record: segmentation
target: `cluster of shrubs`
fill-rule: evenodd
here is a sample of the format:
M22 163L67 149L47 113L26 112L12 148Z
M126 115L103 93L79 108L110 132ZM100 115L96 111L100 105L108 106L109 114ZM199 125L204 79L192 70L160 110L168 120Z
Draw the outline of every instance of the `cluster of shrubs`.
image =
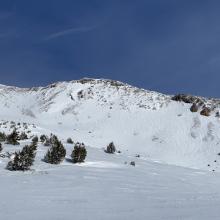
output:
M14 171L19 170L24 171L29 170L33 163L36 155L37 145L40 139L41 143L45 146L50 146L46 153L43 160L47 163L54 164L60 164L65 158L66 154L66 150L62 143L56 135L51 134L50 136L41 135L39 139L37 136L32 137L32 144L24 146L22 150L14 153L14 157L9 161L6 168L9 170ZM75 144L71 154L71 163L83 163L85 160L87 155L87 151L84 143L74 143L72 139L68 137L67 142L68 144ZM28 139L27 133L23 132L19 133L15 128L8 136L4 133L0 132L0 153L2 150L2 146L1 142L5 142L6 144L19 145L19 140L23 140ZM116 151L116 148L113 142L112 142L106 147L105 152L113 155Z
M17 141L20 140L19 135L19 134L16 129L14 129L11 134L10 134L6 136L6 141L5 139L6 143L6 144L17 145L21 144Z
M36 155L37 145L38 141L39 141L37 136L36 136L32 138L32 143L29 145L24 146L22 150L14 153L14 157L9 161L6 168L11 171L23 171L30 170L30 168L33 164ZM60 164L65 158L66 154L66 150L63 145L61 141L57 138L57 136L51 134L50 137L43 135L40 136L40 141L50 147L46 153L43 160L47 163L54 164ZM71 154L71 162L76 163L80 163L84 162L87 155L87 151L84 144L82 143L77 142L74 146L74 148ZM17 144L18 140L18 136L16 131L13 131L10 135L9 142L6 135L6 143L14 144ZM0 152L2 149L2 145L0 145ZM15 143L15 139L17 142Z
M21 132L19 135L19 133L16 129L12 129L14 130L9 134L7 136L4 132L0 132L0 142L6 142L6 144L17 145L21 144L19 142L19 140L24 140L28 139L28 137L26 133L25 132Z
M58 139L54 134L52 137L51 135L50 142L51 146L48 150L44 158L44 161L48 163L54 164L58 164L62 162L65 158L66 154L66 151L62 143ZM71 161L74 163L80 163L84 162L87 155L87 151L85 147L84 143L81 143L77 142L74 146L74 148L71 154ZM71 143L73 143L72 141Z
M26 133L25 132L21 132L20 137L19 135L20 140L24 140L28 139L28 137Z
M48 136L43 134L43 135L40 136L40 140L44 146L52 146L53 143L57 142L57 137L56 136L52 134L48 137Z

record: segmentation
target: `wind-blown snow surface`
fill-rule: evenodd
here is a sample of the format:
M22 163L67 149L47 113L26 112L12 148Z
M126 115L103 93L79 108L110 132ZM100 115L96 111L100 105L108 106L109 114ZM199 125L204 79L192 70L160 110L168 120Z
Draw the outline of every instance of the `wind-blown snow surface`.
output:
M88 153L88 158L84 164L76 165L65 161L59 165L52 165L45 163L41 160L48 147L39 145L36 161L32 171L22 172L13 172L4 169L7 163L8 159L1 159L0 168L0 193L1 197L0 204L1 219L14 220L14 219L21 220L51 220L73 219L84 220L119 220L123 219L130 220L136 219L141 220L205 220L210 219L215 220L219 220L220 186L220 174L207 171L196 170L152 162L124 154L118 154L112 155L104 153L103 150L87 147ZM4 151L19 149L9 145L5 145ZM134 167L124 163L132 160L136 160L136 166ZM66 144L68 156L71 152L72 146Z
M8 133L13 130L14 120L17 124L17 128L21 131L26 127L26 132L30 130L29 136L35 135L55 133L61 138L67 150L67 159L59 165L51 165L41 161L48 148L39 144L34 165L31 171L25 172L12 172L5 169L8 159L0 157L0 205L1 219L15 220L50 220L72 219L85 220L136 220L196 220L219 219L220 186L219 161L220 125L219 118L214 115L207 117L189 111L190 105L184 103L172 101L170 96L165 95L136 88L122 83L109 80L82 79L77 81L57 83L44 88L24 89L0 85L0 130ZM73 147L64 141L70 136L74 141L80 141L85 143L88 151L88 156L85 163L77 165L69 162L68 158ZM107 154L102 150L110 141L114 141L117 148L122 153L112 154ZM21 149L27 143L22 141L20 146L14 146L3 144L3 153ZM136 162L136 167L130 165L131 160ZM141 157L136 157L137 153Z

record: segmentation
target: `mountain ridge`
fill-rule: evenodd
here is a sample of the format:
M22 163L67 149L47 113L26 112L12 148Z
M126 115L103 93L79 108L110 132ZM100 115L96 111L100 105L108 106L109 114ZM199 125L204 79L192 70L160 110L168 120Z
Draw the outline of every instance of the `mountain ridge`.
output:
M92 147L101 148L105 147L109 142L114 141L117 147L123 152L127 152L130 154L139 154L144 158L148 160L156 160L165 163L195 168L220 170L220 162L213 162L218 160L220 149L220 122L217 116L219 105L219 100L207 99L195 96L187 96L183 95L171 96L160 93L137 88L125 83L113 80L93 79L84 78L80 80L75 80L68 82L59 82L51 84L45 87L38 87L21 89L17 87L0 87L0 119L2 123L0 130L9 132L10 128L6 129L3 125L6 121L27 122L37 127L31 131L38 135L45 133L54 133L64 139L71 136L74 140L83 142ZM201 114L205 107L211 110L207 117ZM198 108L196 112L191 112L192 103L198 104ZM208 168L208 164L213 164L209 167Z

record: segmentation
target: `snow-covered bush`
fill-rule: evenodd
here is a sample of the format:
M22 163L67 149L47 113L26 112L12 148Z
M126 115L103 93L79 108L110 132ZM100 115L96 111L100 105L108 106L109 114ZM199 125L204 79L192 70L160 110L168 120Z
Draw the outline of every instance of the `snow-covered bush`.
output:
M57 143L59 141L57 136L53 134L52 135L51 133L50 138L49 140L51 144Z
M4 142L6 139L6 134L4 132L0 132L0 142Z
M9 134L6 138L6 144L18 145L21 143L18 142L19 138L19 135L16 129L14 129L11 134Z
M28 137L26 133L25 132L21 132L20 136L19 137L20 140L24 140L29 138Z
M105 151L107 153L111 153L111 154L115 153L116 149L116 148L113 142L111 142L107 147Z
M135 161L131 161L130 164L131 166L135 166Z
M40 140L44 145L45 146L50 146L51 145L50 140L50 139L46 134L45 136L44 134L40 136Z
M32 143L31 145L27 145L23 147L22 151L16 152L15 153L14 158L10 161L8 163L6 168L11 171L19 171L17 170L24 171L29 170L31 166L32 166L36 155L36 151L37 147L36 143Z
M44 161L48 163L54 164L58 164L62 162L64 160L66 153L66 151L62 143L58 139L54 137L52 143L51 143L52 145L50 149L49 148L44 158Z
M78 141L75 145L73 150L71 156L73 163L80 163L84 162L87 155L87 151L85 147L84 143L79 143Z
M50 146L51 144L49 138L47 138L44 142L44 146Z
M72 144L73 144L73 140L70 138L68 138L67 141L67 143Z
M40 136L40 140L43 144L48 138L47 136L43 134L43 135Z
M34 136L36 137L33 137L32 141L33 143L37 143L38 141L38 136Z

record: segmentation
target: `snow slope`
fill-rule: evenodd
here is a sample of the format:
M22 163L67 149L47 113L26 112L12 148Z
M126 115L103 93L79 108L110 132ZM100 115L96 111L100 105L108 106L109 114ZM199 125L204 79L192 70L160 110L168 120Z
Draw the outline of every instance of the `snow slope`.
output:
M216 114L219 108L219 100L215 100L202 98L203 102L212 109L210 117L200 116L199 111L194 113L190 111L191 104L173 101L171 96L136 88L120 82L108 80L83 79L69 82L60 82L44 87L25 89L0 85L0 130L9 133L16 127L20 131L25 131L29 136L54 133L58 135L61 139L67 151L66 159L59 165L46 164L42 159L49 148L39 143L34 164L31 171L23 172L10 171L5 168L10 159L0 157L0 205L1 219L14 220L51 220L73 219L84 220L134 220L196 220L219 219L220 187L220 180L219 165L220 121ZM88 153L85 164L74 164L69 162L68 158L74 146L66 143L68 137L85 143ZM3 155L19 150L31 140L21 141L21 146L13 146L3 143ZM106 154L103 149L110 141L114 141L117 148L122 153ZM130 161L135 161L136 166L131 166Z
M38 133L48 133L53 132L64 138L71 136L76 141L81 141L90 146L100 148L105 147L110 141L114 141L116 145L120 150L129 152L132 154L141 154L144 158L161 161L161 162L189 167L207 169L219 170L219 163L213 161L218 160L220 137L220 120L213 115L206 117L202 116L198 113L192 113L189 109L191 105L181 102L176 102L171 100L171 96L136 88L120 82L108 80L83 79L69 82L60 82L45 87L26 89L14 87L0 86L0 118L3 120L13 120L17 122L26 122L33 123L39 128ZM207 164L212 164L212 167L208 167Z
M32 171L20 172L14 172L4 169L9 159L0 159L0 192L1 198L0 203L1 219L14 220L40 220L58 220L67 219L90 220L131 220L135 219L142 220L205 220L210 219L215 220L219 220L220 186L220 174L216 172L203 171L162 164L148 161L123 154L118 154L112 155L104 153L101 149L87 147L88 153L88 157L84 164L76 165L65 161L59 165L52 165L45 163L41 160L47 149L47 147L39 145L36 159ZM3 151L13 151L21 147L6 145ZM71 153L72 146L65 144L67 151L67 156ZM136 161L136 167L124 163L132 160ZM27 142L22 142L22 146L26 143Z
M132 155L139 154L144 158L150 160L156 160L165 163L201 169L219 170L220 134L220 122L218 117L214 114L219 108L219 100L208 100L209 105L216 104L213 113L210 117L203 116L198 113L193 113L189 110L191 105L186 103L172 101L170 96L137 88L117 81L98 79L84 79L68 82L60 82L44 87L26 89L1 85L0 88L0 119L12 121L33 123L37 126L36 133L54 133L65 139L70 136L76 141L81 141L89 146L97 148L103 148L111 141L115 142L117 148ZM4 130L3 125L0 129Z

